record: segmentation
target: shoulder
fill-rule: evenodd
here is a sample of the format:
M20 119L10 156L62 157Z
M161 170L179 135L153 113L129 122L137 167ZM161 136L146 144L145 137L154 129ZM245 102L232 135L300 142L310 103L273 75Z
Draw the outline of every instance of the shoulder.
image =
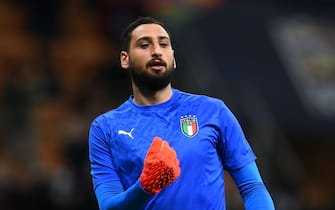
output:
M191 103L195 103L204 106L208 106L212 107L213 106L219 108L226 107L226 106L223 100L219 98L203 94L199 94L181 91L179 90L175 90L178 92L180 100L182 100L185 102Z
M187 110L191 110L199 115L204 116L208 117L207 118L219 120L223 123L227 124L231 124L232 122L236 123L236 118L235 116L229 107L224 101L224 100L219 98L207 95L201 94L197 94L185 92L180 91L180 103L183 108Z
M117 120L117 119L121 119L131 110L128 100L124 102L124 103L117 107L109 110L96 116L93 120L91 124L92 125L99 126L103 126Z

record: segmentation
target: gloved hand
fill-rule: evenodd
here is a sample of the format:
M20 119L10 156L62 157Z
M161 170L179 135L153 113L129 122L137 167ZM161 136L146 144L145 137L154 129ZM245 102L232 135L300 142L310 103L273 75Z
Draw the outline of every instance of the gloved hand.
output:
M174 149L170 147L167 141L163 141L160 137L155 137L146 155L144 162L144 166L142 172L140 176L140 182L143 189L153 194L155 194L165 187L169 185L177 179L180 175L180 170L179 161L176 153Z

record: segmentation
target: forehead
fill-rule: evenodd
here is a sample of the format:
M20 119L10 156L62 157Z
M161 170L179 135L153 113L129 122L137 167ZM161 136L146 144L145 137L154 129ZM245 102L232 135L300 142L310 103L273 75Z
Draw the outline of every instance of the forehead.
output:
M169 38L169 35L165 29L161 26L157 24L142 24L135 28L132 33L132 40L134 40L135 41L144 37L149 37L153 38L158 37L165 37Z

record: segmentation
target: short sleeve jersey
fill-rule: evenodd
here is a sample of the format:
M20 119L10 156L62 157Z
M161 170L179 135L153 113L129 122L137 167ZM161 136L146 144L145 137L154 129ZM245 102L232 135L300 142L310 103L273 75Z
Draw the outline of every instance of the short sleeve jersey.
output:
M134 103L131 97L117 108L98 116L91 124L89 139L91 170L94 187L102 183L118 179L125 190L135 183L141 174L146 153L154 137L158 136L169 142L170 146L174 148L180 161L181 173L179 178L173 183L154 196L146 204L143 209L175 210L186 209L225 209L224 178L224 170L234 170L245 166L256 158L236 118L222 100L208 96L192 94L173 89L173 95L168 101L161 104L150 106L139 106Z

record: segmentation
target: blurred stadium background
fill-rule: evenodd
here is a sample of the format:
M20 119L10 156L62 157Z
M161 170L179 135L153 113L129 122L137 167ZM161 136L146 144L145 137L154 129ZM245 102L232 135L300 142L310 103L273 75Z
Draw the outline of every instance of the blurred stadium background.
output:
M98 209L92 188L89 170L87 140L89 123L99 114L115 107L128 98L131 92L129 80L118 64L119 36L123 26L138 16L150 15L165 20L172 31L178 69L175 75L174 86L184 90L219 97L227 103L238 118L250 142L258 156L258 163L264 179L274 199L278 210L335 210L335 49L335 1L289 0L164 0L160 1L102 0L0 0L0 210L33 209L63 210ZM243 210L239 195L228 175L227 194L228 210Z

